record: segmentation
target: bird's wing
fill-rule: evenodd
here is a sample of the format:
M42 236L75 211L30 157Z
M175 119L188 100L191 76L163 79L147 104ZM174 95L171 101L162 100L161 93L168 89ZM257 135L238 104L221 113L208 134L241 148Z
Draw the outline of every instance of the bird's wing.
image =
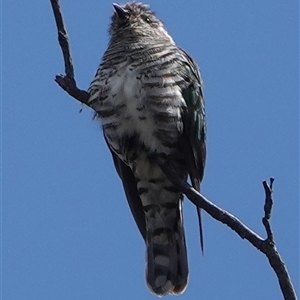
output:
M117 173L122 181L126 196L128 203L136 223L138 227L140 232L145 240L146 236L146 228L145 215L142 204L141 200L138 194L136 180L134 175L130 167L125 164L112 150L107 142L106 137L105 139L111 153Z
M205 144L206 138L206 132L205 113L203 92L202 90L203 86L200 74L197 65L187 53L181 50L183 52L185 59L184 67L186 80L188 83L182 92L183 97L186 103L186 107L183 113L184 133L183 131L184 147L188 156L189 170L192 183L195 189L199 190L199 185L203 177L205 164L206 152L206 148Z
M185 152L188 163L189 173L192 184L196 190L200 191L200 183L203 177L206 157L206 132L205 113L204 100L202 88L203 86L199 70L196 64L192 59L185 51L180 49L181 53L184 58L183 65L184 63L184 75L185 79L188 84L183 88L182 93L186 106L183 112L183 123L184 129L182 139L182 146ZM203 228L201 219L200 208L197 206L197 213L199 221L200 237L200 245L203 253L204 249L203 232Z

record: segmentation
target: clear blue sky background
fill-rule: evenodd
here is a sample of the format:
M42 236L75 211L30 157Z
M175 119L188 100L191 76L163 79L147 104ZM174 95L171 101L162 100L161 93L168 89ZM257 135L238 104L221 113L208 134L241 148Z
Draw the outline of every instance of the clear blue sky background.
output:
M59 46L50 1L5 0L2 5L3 45L2 113L3 121L3 161L2 210L3 244L2 295L4 300L37 300L156 299L148 291L144 280L145 247L128 208L122 188L103 140L100 125L92 119L93 112L86 107L80 114L81 105L59 88L53 80L56 73L64 72L62 56ZM200 66L205 85L205 93L208 124L208 158L203 190L204 195L217 204L234 214L260 235L266 237L261 221L263 213L264 194L261 182L275 176L274 205L272 223L277 246L288 268L296 288L299 292L299 150L298 1L261 0L243 1L205 0L176 1L148 0L178 44L194 57ZM200 256L196 211L189 201L185 201L184 211L190 268L190 281L187 290L179 299L244 299L282 299L277 280L265 257L228 228L204 213L205 243L205 257ZM112 11L111 0L72 1L63 0L62 8L71 42L77 82L81 88L86 89L94 75L106 46L108 38L107 29Z

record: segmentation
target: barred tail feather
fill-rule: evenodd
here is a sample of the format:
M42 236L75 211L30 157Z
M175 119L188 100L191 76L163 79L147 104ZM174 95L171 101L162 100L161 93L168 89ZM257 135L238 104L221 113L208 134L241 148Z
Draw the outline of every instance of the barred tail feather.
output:
M172 208L173 211L171 215L177 214L176 215L171 224L170 219L162 223L164 223L172 226L168 227L161 227L161 220L154 221L158 219L152 218L148 221L154 222L148 228L146 241L147 245L147 268L146 272L147 284L151 291L158 295L175 294L183 293L186 288L188 280L188 266L186 246L181 211L181 200L178 208ZM156 217L162 217L162 215L158 216L156 211Z

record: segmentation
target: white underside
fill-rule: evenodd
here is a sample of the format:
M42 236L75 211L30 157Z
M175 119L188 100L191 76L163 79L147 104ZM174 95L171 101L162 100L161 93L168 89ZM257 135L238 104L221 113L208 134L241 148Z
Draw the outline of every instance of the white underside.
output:
M175 94L178 101L183 101L179 87L174 88L167 87L144 90L142 83L144 79L140 77L137 79L139 75L136 70L131 70L131 65L123 66L118 66L118 72L108 79L108 83L110 87L109 95L110 95L109 103L113 106L126 105L122 111L122 116L111 116L110 118L103 120L103 125L112 122L121 120L121 125L118 129L118 136L127 135L138 133L140 139L150 150L154 151L165 152L166 150L157 139L154 135L154 130L157 129L157 125L152 117L155 112L147 99L147 94L158 95L162 92L164 93ZM174 116L179 116L181 112L179 108L175 108L171 106L165 106L165 112L168 112ZM178 131L177 124L175 123L168 126L168 130ZM163 87L164 78L159 78L155 80L160 80ZM136 109L144 106L145 110L140 111ZM139 117L146 117L147 119L141 121ZM174 134L176 136L175 131Z

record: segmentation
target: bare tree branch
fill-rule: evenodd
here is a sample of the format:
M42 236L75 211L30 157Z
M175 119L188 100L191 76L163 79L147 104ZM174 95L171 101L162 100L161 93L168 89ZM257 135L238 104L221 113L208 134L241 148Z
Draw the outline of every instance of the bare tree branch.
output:
M261 251L266 254L267 257L271 266L274 270L276 274L279 281L279 284L285 298L286 299L297 299L295 291L290 277L286 267L277 250L276 247L273 234L270 223L271 214L273 203L272 195L273 189L274 178L270 178L270 184L268 185L266 181L263 182L263 186L265 191L265 201L264 210L265 214L262 220L262 222L266 230L267 238L264 242L264 247Z
M85 90L81 90L77 88L76 82L74 76L74 69L70 51L69 41L67 33L65 29L63 18L61 13L59 1L57 0L50 0L55 18L58 34L58 40L63 53L64 60L65 66L65 71L66 75L65 76L61 74L56 75L55 81L59 84L61 88L65 90L68 94L76 99L82 103L88 105L89 95Z
M267 239L270 243L274 243L273 237L273 233L271 229L270 223L269 221L271 216L271 212L273 204L272 194L273 190L272 191L274 179L272 178L270 178L270 185L268 185L266 181L263 182L263 186L265 191L265 196L266 194L264 209L265 214L262 220L264 226L266 230L267 235Z
M272 268L273 268L277 276L282 293L285 300L298 300L287 269L278 252L275 245L274 238L270 223L271 214L273 202L272 195L272 191L274 179L270 177L270 185L264 180L263 185L265 192L264 217L261 219L266 231L267 237L268 238L264 239L254 232L233 215L217 206L200 194L186 182L182 181L170 167L165 165L164 161L158 157L156 161L172 183L180 188L180 189L192 203L204 210L215 219L225 224L238 234L243 239L245 239L256 248L266 255ZM70 52L69 39L64 24L62 15L60 9L59 0L50 0L54 14L58 32L58 40L63 53L66 75L57 74L55 81L70 95L81 103L88 105L89 95L85 90L78 90L74 76L74 68Z

